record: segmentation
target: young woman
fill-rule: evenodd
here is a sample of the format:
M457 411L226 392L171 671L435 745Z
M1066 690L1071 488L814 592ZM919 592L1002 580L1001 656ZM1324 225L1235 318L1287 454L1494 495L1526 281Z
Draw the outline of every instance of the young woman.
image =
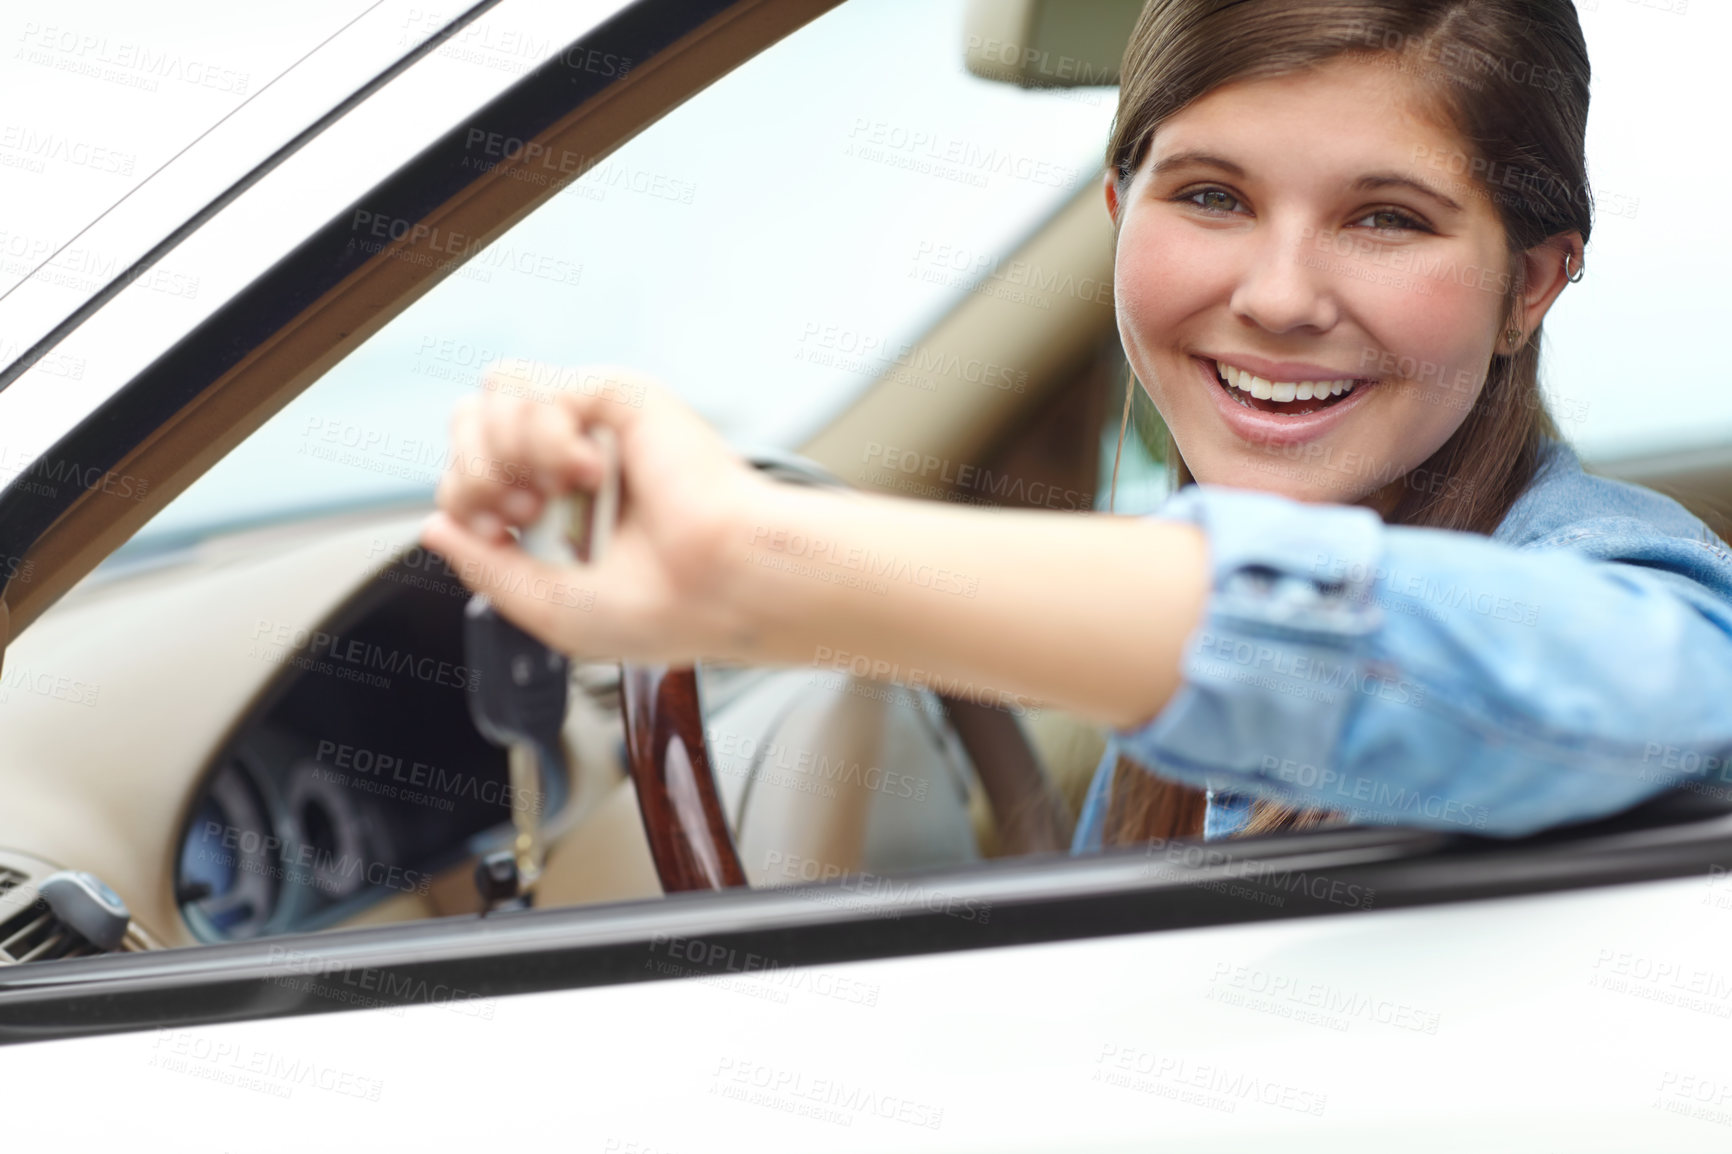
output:
M1181 490L1154 517L1134 518L977 509L771 484L743 464L712 429L664 389L622 370L595 369L589 387L545 405L487 391L455 415L453 453L515 466L448 473L422 539L524 626L569 653L641 660L806 663L861 657L1054 703L1114 730L1077 831L1077 848L1158 836L1231 833L1330 820L1380 821L1509 835L1612 813L1724 761L1732 733L1732 555L1697 519L1655 492L1586 475L1547 415L1537 387L1542 319L1567 284L1580 278L1592 219L1583 148L1590 67L1570 0L1150 0L1127 51L1104 196L1118 233L1115 300L1129 365L1166 422ZM618 433L627 494L611 554L588 571L557 573L521 554L507 529L533 520L548 490L594 487L599 465L580 428L601 422ZM899 575L881 592L848 584L865 557ZM559 584L595 590L592 613L538 592Z

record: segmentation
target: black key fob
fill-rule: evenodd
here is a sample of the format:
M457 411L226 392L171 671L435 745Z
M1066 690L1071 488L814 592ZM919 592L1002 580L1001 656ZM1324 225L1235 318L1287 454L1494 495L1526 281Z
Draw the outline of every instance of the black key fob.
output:
M544 745L555 743L564 718L569 660L506 619L484 595L472 596L465 609L465 656L475 685L468 702L472 719L483 736L500 747L525 740Z

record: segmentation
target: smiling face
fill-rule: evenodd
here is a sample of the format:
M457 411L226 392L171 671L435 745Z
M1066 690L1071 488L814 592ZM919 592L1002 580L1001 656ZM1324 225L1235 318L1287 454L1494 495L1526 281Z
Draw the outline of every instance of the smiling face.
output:
M1508 326L1509 259L1503 227L1490 200L1428 158L1471 156L1459 134L1420 115L1413 80L1381 60L1341 57L1304 73L1224 84L1162 122L1127 188L1108 183L1107 200L1119 224L1115 284L1119 330L1131 364L1165 420L1188 467L1198 481L1283 493L1304 500L1393 506L1406 475L1429 458L1464 421Z

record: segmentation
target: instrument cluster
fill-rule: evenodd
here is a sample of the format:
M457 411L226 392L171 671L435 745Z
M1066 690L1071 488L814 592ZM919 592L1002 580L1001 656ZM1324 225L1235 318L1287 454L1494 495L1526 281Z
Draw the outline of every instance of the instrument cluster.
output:
M505 753L479 736L465 699L478 683L463 670L462 615L468 592L458 584L395 568L381 574L281 660L282 672L210 768L191 807L181 838L176 880L177 903L195 935L210 942L320 929L398 894L425 894L439 871L509 841L513 805L541 805L544 819L562 806L570 785L546 781L540 799L513 796Z

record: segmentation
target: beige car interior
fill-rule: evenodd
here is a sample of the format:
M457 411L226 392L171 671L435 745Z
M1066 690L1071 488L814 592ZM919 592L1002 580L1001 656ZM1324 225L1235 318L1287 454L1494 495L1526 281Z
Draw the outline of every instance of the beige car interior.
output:
M128 903L136 930L124 948L196 944L175 896L177 854L196 797L218 757L270 688L295 668L258 655L270 635L317 630L413 544L425 507L347 514L216 537L159 565L89 576L97 564L208 467L437 281L435 265L381 255L202 395L124 467L157 480L143 502L100 501L87 493L32 552L36 578L7 592L11 634L4 669L76 669L100 694L88 713L51 696L23 693L8 705L0 789L0 947L34 900L33 880L56 868L90 870ZM994 856L992 825L974 770L927 698L882 683L800 668L700 672L710 753L751 884L786 885L844 871L890 874ZM938 374L926 390L881 378L797 451L852 483L899 493L894 481L858 480L867 445L886 443L1091 495L1097 486L1102 427L1116 418L1126 379L1111 305L1059 292L1038 312L1001 295L973 291L921 339L925 349L1026 367L1026 392L987 390ZM546 907L660 895L633 788L620 761L616 666L576 664L565 741L572 793L544 831L550 848L536 904ZM727 69L836 4L837 0L763 0L707 27L548 130L547 145L602 156ZM1063 85L1114 71L1119 48L1078 30L1114 26L1121 47L1136 0L975 0L969 13L969 68L1014 84ZM1091 180L1009 258L1077 282L1111 283L1113 238L1098 182ZM1074 818L1105 743L1099 727L1047 708L1019 719ZM439 228L493 239L551 194L545 186L512 178L504 163L436 213ZM340 924L376 924L478 911L472 858L443 870L424 891L398 893ZM1675 492L1710 517L1732 489L1723 463L1632 463L1630 475ZM852 778L829 780L775 764L778 748L893 772L920 786L918 799ZM1066 77L1034 63L1061 55L1092 63Z

